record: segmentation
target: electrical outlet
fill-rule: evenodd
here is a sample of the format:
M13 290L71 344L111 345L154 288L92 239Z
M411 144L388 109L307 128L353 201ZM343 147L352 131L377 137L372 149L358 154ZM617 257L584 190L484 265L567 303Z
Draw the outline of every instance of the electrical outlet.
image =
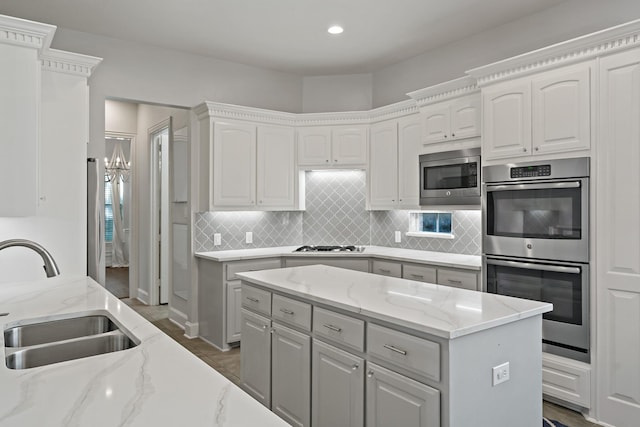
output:
M402 235L401 231L395 231L395 243L401 243L401 235Z
M245 240L247 244L251 244L253 241L253 236L252 232L246 232L245 239Z
M220 246L221 244L221 233L214 233L213 238L214 246Z
M492 375L493 379L492 384L494 386L507 381L510 379L510 368L509 361L500 365L496 366L492 368Z

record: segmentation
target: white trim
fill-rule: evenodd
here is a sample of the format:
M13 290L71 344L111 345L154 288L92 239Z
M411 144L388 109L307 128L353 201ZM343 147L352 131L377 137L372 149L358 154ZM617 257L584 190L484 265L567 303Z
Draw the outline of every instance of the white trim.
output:
M441 83L430 87L407 93L407 95L414 99L420 108L429 104L479 92L479 89L474 78L470 76L467 76Z
M138 288L137 291L137 295L136 299L137 299L141 302L146 305L150 305L149 302L149 293L146 291L142 289Z
M451 233L424 232L410 231L405 233L406 236L415 237L426 237L430 238L451 239L455 239L455 235Z
M51 44L54 34L56 30L56 26L27 20L3 15L0 15L0 43L20 46L34 48L43 52L48 50Z
M48 71L64 73L87 78L91 75L96 66L102 62L102 58L72 53L54 49L50 49L41 54L40 58L43 70Z
M199 334L199 323L197 322L193 323L188 321L186 322L185 323L185 329L184 327L185 332L184 336L190 339L198 338Z

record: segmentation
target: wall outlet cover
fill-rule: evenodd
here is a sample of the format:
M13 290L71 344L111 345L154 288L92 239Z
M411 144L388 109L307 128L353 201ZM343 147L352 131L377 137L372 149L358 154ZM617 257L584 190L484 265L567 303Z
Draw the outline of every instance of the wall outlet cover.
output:
M221 233L214 233L213 237L214 245L214 246L218 246L221 245Z
M395 231L395 243L401 243L402 235L401 231Z
M245 239L247 244L249 244L253 243L253 233L251 232L246 232Z

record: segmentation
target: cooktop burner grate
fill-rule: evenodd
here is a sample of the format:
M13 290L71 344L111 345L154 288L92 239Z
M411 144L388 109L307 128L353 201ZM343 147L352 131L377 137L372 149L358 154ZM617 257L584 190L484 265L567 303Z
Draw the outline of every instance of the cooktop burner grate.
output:
M313 246L309 246L305 245L300 247L295 250L295 252L354 252L359 251L356 246L350 245L337 245Z

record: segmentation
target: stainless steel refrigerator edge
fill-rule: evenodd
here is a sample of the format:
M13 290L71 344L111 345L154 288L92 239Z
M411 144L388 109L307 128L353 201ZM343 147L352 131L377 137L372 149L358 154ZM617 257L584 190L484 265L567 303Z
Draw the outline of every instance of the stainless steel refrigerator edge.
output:
M99 162L94 158L88 158L87 161L87 275L95 280L99 283L104 284L104 253L103 249L104 245L102 227L102 219L101 186L102 181L101 179Z

